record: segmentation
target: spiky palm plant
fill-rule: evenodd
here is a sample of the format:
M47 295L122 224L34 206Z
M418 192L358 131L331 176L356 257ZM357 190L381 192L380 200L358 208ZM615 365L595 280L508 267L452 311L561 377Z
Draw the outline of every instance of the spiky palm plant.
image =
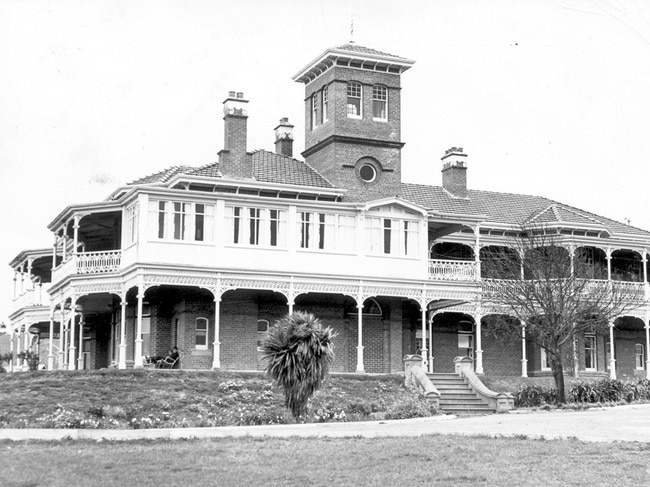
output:
M335 334L330 327L323 327L321 323L314 315L309 313L296 312L280 319L271 327L261 345L262 356L267 362L266 371L274 380L276 384L283 387L285 394L285 404L295 418L305 414L308 400L320 387L329 374L330 367L334 360L333 339Z

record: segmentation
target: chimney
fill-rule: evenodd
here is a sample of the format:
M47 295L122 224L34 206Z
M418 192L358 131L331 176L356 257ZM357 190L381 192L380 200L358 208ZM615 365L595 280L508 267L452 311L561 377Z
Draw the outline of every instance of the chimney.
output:
M220 160L220 171L224 176L228 176L242 178L248 178L252 177L252 156L247 153L247 120L248 116L247 109L248 100L244 99L244 94L241 92L229 91L227 99L223 102L224 120L224 149L219 152Z
M294 125L290 124L287 117L280 119L279 125L275 127L275 152L284 156L293 157L293 133Z
M443 161L442 172L442 187L454 196L462 198L467 197L467 179L466 175L467 167L466 155L463 151L463 148L457 147L453 147L445 151L445 155L440 159Z

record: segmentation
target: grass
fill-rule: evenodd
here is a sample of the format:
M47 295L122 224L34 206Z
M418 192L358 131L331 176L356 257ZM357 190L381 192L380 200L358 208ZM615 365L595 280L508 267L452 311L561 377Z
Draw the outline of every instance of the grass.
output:
M25 372L10 374L0 374L0 388L2 395L0 406L0 427L23 428L27 427L66 428L134 428L214 426L285 423L294 421L285 408L283 394L263 373L241 373L225 371L165 371L141 370L118 370L47 372ZM340 421L427 416L436 413L426 401L406 389L400 376L346 376L333 376L310 402L309 414L302 420L309 422Z
M99 486L136 485L143 487L157 485L317 485L396 485L477 486L500 485L535 486L577 486L646 485L650 474L650 445L637 443L584 443L577 441L550 441L523 439L445 436L428 436L420 438L274 439L227 439L182 441L94 442L0 442L0 469L4 486L65 486L88 485Z

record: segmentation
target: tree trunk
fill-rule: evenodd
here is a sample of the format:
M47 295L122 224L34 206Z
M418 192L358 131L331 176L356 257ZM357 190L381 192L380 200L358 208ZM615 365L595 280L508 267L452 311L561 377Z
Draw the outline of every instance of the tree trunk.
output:
M564 380L563 367L562 362L553 358L551 360L551 368L553 376L555 383L557 399L557 404L562 404L566 402L565 393L565 387Z

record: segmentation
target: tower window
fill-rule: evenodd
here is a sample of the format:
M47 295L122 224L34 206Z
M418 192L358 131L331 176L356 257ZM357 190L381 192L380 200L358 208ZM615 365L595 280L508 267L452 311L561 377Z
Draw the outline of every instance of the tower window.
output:
M348 82L347 87L347 116L350 118L362 118L362 107L361 103L362 95L362 87L360 83L356 82Z
M318 114L319 110L317 96L316 94L313 94L311 98L311 103L312 107L311 114L311 128L314 129L318 124Z
M376 176L376 169L370 164L365 164L359 168L359 174L362 180L366 182L371 182L375 180Z
M323 123L327 122L328 120L328 87L324 86L321 93L322 109L322 119Z
M387 112L388 92L386 86L377 85L373 85L373 119L376 120L387 121Z

